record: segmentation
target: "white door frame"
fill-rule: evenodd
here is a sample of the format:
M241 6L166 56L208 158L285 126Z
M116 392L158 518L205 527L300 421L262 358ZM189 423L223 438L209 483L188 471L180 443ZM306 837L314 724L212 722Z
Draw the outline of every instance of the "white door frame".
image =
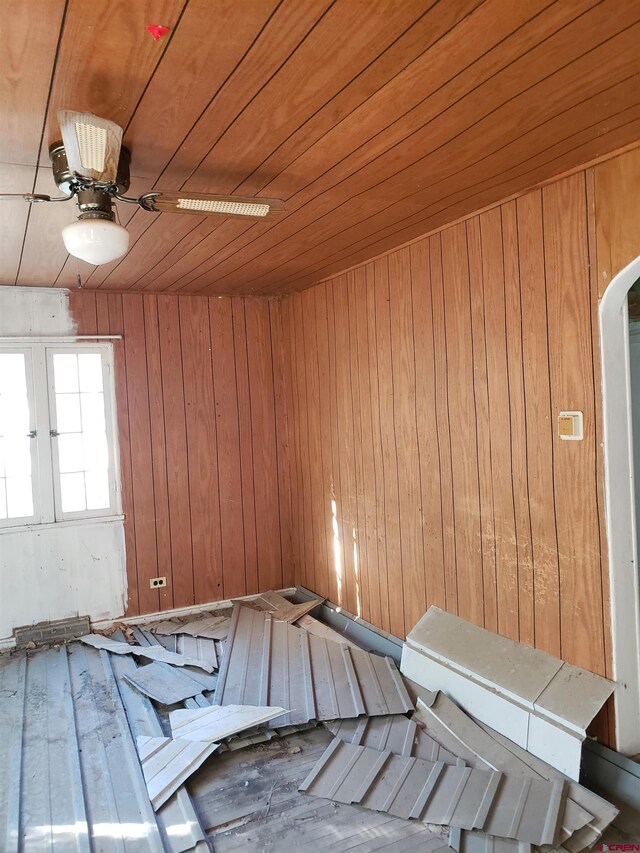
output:
M602 379L605 503L611 606L611 626L613 661L613 677L617 684L615 695L615 724L617 750L623 754L634 755L640 752L640 586L637 560L637 537L636 524L628 310L627 296L631 287L640 277L640 256L614 277L601 299L599 309Z

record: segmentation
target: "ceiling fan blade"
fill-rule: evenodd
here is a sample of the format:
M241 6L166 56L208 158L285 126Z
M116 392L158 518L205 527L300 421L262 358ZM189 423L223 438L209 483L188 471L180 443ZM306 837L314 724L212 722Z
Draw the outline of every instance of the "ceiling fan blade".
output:
M236 196L230 196L181 192L170 193L154 192L141 197L139 202L145 209L160 212L174 212L201 215L211 215L227 217L246 218L257 220L271 219L276 217L284 212L284 202L278 199L260 198L247 198Z
M79 112L67 110L59 110L57 114L68 164L70 171L82 177L102 182L115 182L117 174L123 131L121 127L115 123L86 112Z
M51 197L47 195L27 193L0 193L0 201L22 200L30 203L47 202L57 199L51 199Z

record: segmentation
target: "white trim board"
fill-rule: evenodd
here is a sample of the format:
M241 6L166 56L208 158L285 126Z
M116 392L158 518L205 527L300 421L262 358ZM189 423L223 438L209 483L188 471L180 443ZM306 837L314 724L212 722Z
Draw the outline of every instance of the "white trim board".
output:
M259 598L261 594L254 594L246 596L234 598L234 600L220 600L203 604L163 610L137 616L91 622L92 629L102 631L111 627L115 624L138 625L149 623L155 620L166 620L176 617L195 615L199 613L233 608L233 601L251 601ZM296 592L296 586L276 591L283 596L293 596Z
M631 287L640 277L640 256L614 277L602 297L599 308L602 379L603 433L605 505L611 609L611 626L613 677L618 685L615 704L615 725L617 750L631 756L640 752L640 582L637 563L637 536L635 510L634 469L628 307L627 296Z
M409 634L403 648L401 668L403 674L431 690L441 690L475 718L487 724L573 779L579 778L582 747L588 725L614 689L614 684L598 676L570 665L543 652L505 638L432 606Z

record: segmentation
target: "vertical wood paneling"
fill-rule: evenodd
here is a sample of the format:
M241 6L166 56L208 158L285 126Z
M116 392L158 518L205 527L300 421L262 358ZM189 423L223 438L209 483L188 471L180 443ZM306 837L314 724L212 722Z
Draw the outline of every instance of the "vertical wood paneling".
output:
M291 527L292 549L294 564L294 578L296 583L300 582L302 569L301 546L303 532L302 527L301 508L300 469L301 460L299 448L299 430L300 420L298 416L295 367L293 299L282 300L281 307L283 322L283 341L285 377L284 382L287 394L287 409L289 421L289 437L290 459L289 464L292 514ZM332 600L337 601L337 592Z
M280 536L279 495L278 489L273 370L270 325L268 303L256 300L247 300L245 304L246 327L251 405L254 468L253 472L256 502L256 531L258 551L258 585L261 590L282 587L282 560Z
M390 295L388 258L375 261L376 347L377 351L378 389L380 413L380 427L385 488L385 525L388 584L389 620L391 632L402 637L404 630L404 569L402 561L399 484L398 480L397 447L394 418L394 392L391 348Z
M597 272L597 296L601 297L612 278L640 254L640 246L638 238L638 205L637 188L640 181L640 147L623 155L607 160L593 169L594 196L594 209L591 214L596 223L594 268Z
M157 299L149 296L143 296L143 309L145 325L145 339L149 401L150 429L152 462L157 564L156 576L167 577L167 586L158 590L160 601L160 610L174 607L173 596L174 585L172 575L171 540L169 516L168 485L166 457L166 442L164 422L164 408L159 324L158 320Z
M595 417L593 377L593 351L591 329L591 299L588 266L586 222L586 191L584 174L578 174L543 189L543 216L551 362L551 389L554 414L563 409L583 411L585 440L578 442L560 441L554 429L554 472L558 537L562 634L561 655L578 665L604 675L603 607L598 514L595 475Z
M489 399L491 472L493 484L496 561L498 632L512 639L519 639L518 602L518 572L511 450L512 443L509 394L502 230L500 210L494 209L480 216L483 253L483 288L485 308L485 332Z
M331 423L332 473L332 513L333 555L335 587L335 601L341 606L346 606L345 565L345 551L341 516L342 500L342 467L340 459L340 436L338 424L338 370L337 365L335 312L333 297L333 287L331 283L321 286L325 293L327 312L327 326L329 369L328 393Z
M315 449L333 445L327 457L336 492L343 549L340 604L355 612L359 605L374 624L402 636L432 602L501 634L539 648L598 673L610 673L607 580L603 553L600 433L597 420L596 277L589 265L599 247L593 200L588 207L584 172L519 197L390 253L283 302L295 308L288 380L297 379L301 408L292 411L293 429L299 428L307 448L297 459L304 523L298 527L302 550L313 529L311 494ZM557 435L557 412L567 409L585 412L585 439L581 442L561 442ZM318 348L317 315L327 293L328 364ZM316 591L335 598L329 580L318 574ZM606 712L599 721L598 734L613 741ZM605 260L620 250L615 240L604 244ZM361 562L356 566L348 551L355 537ZM309 337L311 309L316 313L316 338ZM318 424L323 409L329 413L330 431ZM313 377L317 360L320 382Z
M441 504L442 510L445 589L446 610L457 615L458 607L456 533L455 525L453 480L448 391L448 374L442 265L442 255L440 234L429 239L430 273L432 288L432 332L434 348L436 421L439 439L440 457Z
M426 600L444 608L446 603L444 564L440 459L440 440L438 432L435 398L435 367L433 345L433 332L430 270L428 241L422 241L410 247L413 334L416 392L416 420L418 440L422 505L422 518Z
M301 294L298 300L300 309L302 340L306 357L301 360L304 403L306 412L309 484L309 522L308 537L311 548L307 573L307 582L310 588L325 587L327 578L323 576L326 559L326 548L324 540L321 471L321 451L319 431L316 427L317 421L318 389L314 294L310 291Z
M387 559L386 516L386 490L380 422L378 367L375 285L377 272L374 263L366 265L366 308L369 361L369 387L371 398L371 417L372 449L375 479L376 535L377 557L377 590L372 590L379 600L380 620L379 624L385 631L390 629L389 590Z
M534 606L536 646L556 656L560 655L559 565L553 472L553 413L551 408L545 266L541 192L533 192L517 200L522 317L524 382L526 395L527 447L527 474L535 585L534 594Z
M355 507L353 541L356 606L356 615L368 619L368 568L367 531L365 505L364 466L363 462L360 375L357 324L357 316L359 308L356 291L356 271L348 273L347 279L349 330L349 356L351 379L351 405L352 411L355 481Z
M479 218L475 217L466 223L470 286L471 315L474 367L474 397L477 432L478 468L483 577L484 626L491 630L497 630L497 600L494 498L491 465L491 442L484 303L483 294L482 247Z
M320 441L322 474L321 517L320 534L323 538L326 563L326 588L331 599L336 601L337 589L332 503L335 497L333 468L332 401L330 394L330 364L327 310L327 293L325 287L318 287L311 290L314 300L314 306L316 337L316 356L318 379L318 426Z
M222 559L215 407L215 402L210 350L210 330L207 300L181 300L179 304L180 327L183 343L183 374L188 465L195 596L198 601L222 598Z
M425 611L426 602L423 540L420 534L422 524L422 500L420 478L420 465L415 406L416 387L415 370L415 347L413 338L410 251L406 248L389 256L389 274L393 287L390 297L391 353L394 397L393 412L397 451L401 550L403 570L404 620L406 634Z
M309 423L311 427L309 437L312 466L314 473L313 490L314 508L315 573L318 583L324 588L328 588L329 578L329 554L330 542L328 534L331 515L324 461L326 455L331 453L328 421L323 416L320 389L322 379L319 366L320 319L324 325L324 333L326 337L326 320L318 317L315 290L309 290L302 294L305 331L305 340L309 355L306 374Z
M233 352L233 321L230 300L212 299L208 301L211 338L211 349L215 394L216 435L217 439L223 583L225 597L241 596L245 588L244 522L243 517L239 427L235 361L227 355Z
M375 500L376 496L376 479L373 438L368 322L367 311L362 309L367 306L367 271L364 267L354 271L354 316L356 327L357 371L355 379L358 384L359 396L360 435L362 466L362 487L359 506L364 517L365 533L365 545L361 552L362 574L363 611L365 619L379 625L381 621L379 590L377 517Z
M475 591L483 589L476 425L474 402L474 386L470 296L465 225L461 224L444 231L442 235L442 258L443 266L448 392L453 480L457 563L458 615L478 623L484 620L484 598Z
M298 447L300 456L299 483L300 496L299 511L302 521L302 530L300 544L300 575L304 584L311 589L314 585L314 546L312 498L310 478L309 440L305 369L305 346L301 296L297 296L293 301L293 368L295 375L296 402L299 422Z
M527 476L527 433L523 368L522 335L522 319L520 299L520 280L519 253L515 202L510 202L502 206L503 251L505 274L505 307L507 342L508 374L512 445L512 466L518 566L519 641L535 646L534 622L534 581L532 555L530 505Z
M122 505L125 516L124 526L128 585L127 596L127 612L135 615L140 612L138 593L138 568L135 527L136 527L133 496L133 475L131 433L128 399L128 380L126 366L124 341L114 342L114 361L117 417L120 452L120 470ZM124 327L121 295L101 295L100 302L108 302L109 334L122 334ZM74 309L84 296L76 293L71 304Z
M137 592L140 612L153 612L159 609L160 602L158 589L150 589L149 580L157 575L157 554L153 473L153 462L151 450L150 404L148 386L143 300L142 295L124 295L122 301L124 342L127 385L127 405L129 420L133 498L133 511L135 515L135 533L137 564Z
M339 454L341 470L341 498L338 504L338 518L341 528L344 564L343 586L346 606L352 613L356 613L359 608L357 597L354 556L354 545L357 526L357 514L355 452L353 437L353 419L350 358L351 348L349 320L348 283L346 276L338 279L334 284L333 293L335 330L336 402L338 421Z
M185 607L195 602L189 491L189 472L187 463L187 447L181 337L180 331L178 299L172 295L158 300L158 313L160 333L162 368L162 385L164 408L164 422L166 449L167 481L171 538L171 558L174 607Z
M280 535L282 558L282 587L291 587L295 582L295 565L293 552L291 486L290 419L287 392L287 384L285 380L285 332L281 299L274 299L269 302L269 313L271 333L271 344L274 393L276 446L279 502ZM323 438L323 446L329 446Z
M258 561L256 527L256 507L253 475L254 465L252 430L252 415L249 380L244 299L232 299L232 311L234 331L234 355L235 359L240 440L240 456L245 548L245 587L248 593L258 592Z
M281 357L274 359L270 303L253 300L246 324L244 300L185 296L125 295L74 291L69 296L78 334L123 334L123 340L114 342L115 378L123 511L125 515L129 615L192 605L269 588L283 586L281 542L291 541L291 511L282 514L276 442L276 410L284 408L277 395L286 395L281 331L277 331ZM260 579L258 575L254 482L259 500ZM166 575L168 587L151 591L149 578ZM290 557L288 584L294 567Z

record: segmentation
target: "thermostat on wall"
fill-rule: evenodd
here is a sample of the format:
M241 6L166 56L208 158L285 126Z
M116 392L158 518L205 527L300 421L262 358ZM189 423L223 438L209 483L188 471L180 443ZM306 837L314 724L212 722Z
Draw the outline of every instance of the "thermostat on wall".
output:
M561 440L582 440L584 436L583 429L583 413L578 411L564 411L559 413L558 418L558 434Z

